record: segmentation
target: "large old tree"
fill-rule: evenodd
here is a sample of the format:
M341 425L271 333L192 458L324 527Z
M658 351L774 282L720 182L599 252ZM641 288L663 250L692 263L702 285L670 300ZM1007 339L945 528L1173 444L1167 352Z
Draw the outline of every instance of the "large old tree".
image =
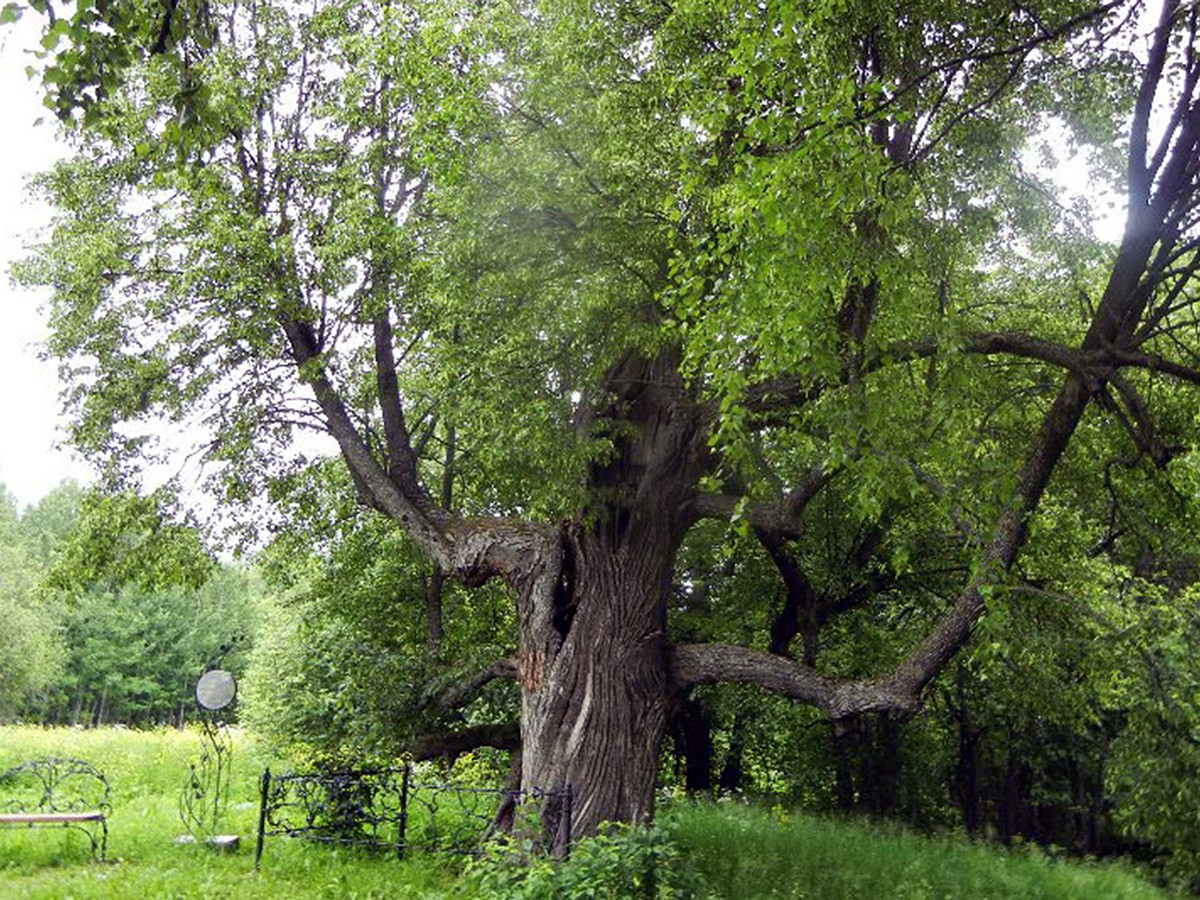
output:
M1196 466L1191 387L1200 383L1195 311L1200 115L1195 5L1079 2L878 4L869 2L389 3L218 0L157 5L83 3L49 28L61 41L45 73L51 103L72 126L78 153L42 181L61 212L52 237L23 275L54 287L52 352L63 360L79 444L114 464L153 453L147 422L175 421L231 495L251 500L299 465L292 433L308 426L332 435L363 503L393 519L445 575L472 587L500 578L516 601L515 660L499 662L444 701L461 701L492 676L519 680L523 783L575 787L574 833L651 816L660 747L675 704L696 684L740 681L817 707L835 721L918 710L925 688L968 641L1039 527L1039 508L1079 509L1077 555L1123 539L1113 517L1076 501L1111 489L1114 462L1188 481ZM755 646L680 641L671 614L704 591L679 565L690 535L707 519L758 543L777 566L785 597ZM881 601L902 609L891 666L864 676L833 669L818 656L821 626L846 611ZM1093 197L1062 196L1039 168L1037 142L1050 133L1125 204L1123 232L1114 246L1092 236ZM845 577L816 577L805 539L833 517L850 525ZM940 559L959 582L952 596L922 594L911 560Z

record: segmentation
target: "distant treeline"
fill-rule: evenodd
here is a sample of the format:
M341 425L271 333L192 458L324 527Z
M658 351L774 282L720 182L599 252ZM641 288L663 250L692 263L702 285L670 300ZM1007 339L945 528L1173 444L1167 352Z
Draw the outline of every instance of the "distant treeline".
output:
M68 481L22 512L7 492L0 494L0 616L6 624L0 635L0 720L91 726L120 723L137 727L182 722L194 711L193 686L204 667L218 663L237 672L244 668L256 624L256 581L250 570L218 562L205 548L198 528L170 520L167 497L92 493Z

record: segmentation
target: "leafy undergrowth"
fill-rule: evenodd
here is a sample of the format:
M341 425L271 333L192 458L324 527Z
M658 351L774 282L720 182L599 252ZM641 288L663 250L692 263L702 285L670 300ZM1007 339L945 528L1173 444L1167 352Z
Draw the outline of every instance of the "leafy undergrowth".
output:
M523 865L520 845L499 846L486 858L462 868L461 861L418 856L404 861L282 839L268 841L262 871L253 870L257 776L269 761L246 735L237 735L229 814L223 830L242 835L241 851L225 855L173 842L182 829L176 807L187 764L200 745L194 732L75 731L8 727L0 729L0 770L37 756L62 755L86 758L109 775L113 804L108 863L92 863L86 837L66 830L0 830L0 897L35 898L315 898L610 898L663 897L696 898L990 898L1162 898L1161 892L1118 866L1058 862L1034 851L1009 853L959 840L923 838L898 829L771 812L735 803L670 805L654 830L617 830L578 845L568 865L539 860Z
M1138 900L1164 897L1160 891L1117 865L1055 861L1034 850L1011 853L961 840L928 838L880 825L829 820L797 813L774 813L737 803L697 804L676 804L659 814L659 825L653 831L617 829L578 846L568 866L538 860L523 869L513 866L503 853L468 868L466 882L473 897L495 900L557 900L561 898L812 898L816 900L896 898L900 900L1077 898L1081 900Z

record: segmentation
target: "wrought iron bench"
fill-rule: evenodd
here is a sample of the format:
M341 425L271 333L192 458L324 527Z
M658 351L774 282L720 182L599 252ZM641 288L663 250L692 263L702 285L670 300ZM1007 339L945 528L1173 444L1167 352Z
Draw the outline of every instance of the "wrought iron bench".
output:
M0 827L63 827L81 831L89 837L93 858L105 860L108 834L108 819L111 814L109 785L103 773L87 762L76 759L48 757L23 763L0 774Z

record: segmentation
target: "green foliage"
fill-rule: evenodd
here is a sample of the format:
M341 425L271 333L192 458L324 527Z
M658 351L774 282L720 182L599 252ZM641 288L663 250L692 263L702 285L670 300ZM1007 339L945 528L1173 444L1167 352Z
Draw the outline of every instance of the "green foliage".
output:
M308 761L357 763L370 758L391 759L402 753L411 739L463 722L511 720L516 703L511 684L495 684L467 709L440 714L430 706L441 690L510 653L511 600L495 587L468 594L459 584L445 583L439 600L445 611L444 635L432 645L426 624L432 570L391 520L355 507L343 470L326 464L299 474L278 500L292 510L291 528L263 552L258 563L273 590L245 683L245 721L277 747Z
M1128 722L1111 748L1107 774L1116 805L1115 818L1127 833L1165 851L1159 861L1170 877L1184 889L1195 891L1200 884L1200 835L1188 816L1178 814L1200 802L1197 792L1200 781L1200 680L1196 663L1200 649L1200 609L1194 587L1162 602L1145 596L1142 601L1150 607L1129 639L1139 659L1138 677L1114 671L1110 690L1119 695L1128 711Z
M57 623L44 609L10 592L13 586L0 575L0 617L5 623L3 636L0 640L0 720L9 720L27 705L29 698L41 694L58 681L64 664L65 655ZM6 565L9 554L0 551L0 566Z
M701 896L699 882L685 863L683 851L663 829L612 825L598 835L581 840L573 846L569 861L527 856L529 849L517 838L497 838L490 842L485 855L469 863L463 881L465 893L488 900L544 900L594 898L688 898Z
M244 720L274 746L307 763L357 764L370 759L389 759L399 755L415 724L405 713L417 709L422 692L422 669L419 655L404 653L393 637L366 624L360 624L294 594L269 607L266 624L255 647L243 689Z
M83 495L69 532L56 548L54 563L46 579L48 587L65 593L122 587L151 591L176 586L193 589L200 588L214 571L215 563L196 527L186 521L173 521L169 497L163 492L142 496L132 492L108 494L94 491Z
M52 607L37 589L40 568L45 565L50 516L39 516L33 510L19 517L13 500L6 490L0 488L0 621L5 622L0 634L0 721L10 719L23 708L29 699L53 684L60 675L66 656L60 626ZM49 499L42 509L52 507L55 502Z
M240 675L257 625L259 589L252 572L215 563L196 528L172 520L161 496L111 495L87 492L67 482L18 517L10 502L0 507L0 607L5 623L0 679L0 715L44 722L149 724L177 720L190 713L194 681L206 665L220 661Z

